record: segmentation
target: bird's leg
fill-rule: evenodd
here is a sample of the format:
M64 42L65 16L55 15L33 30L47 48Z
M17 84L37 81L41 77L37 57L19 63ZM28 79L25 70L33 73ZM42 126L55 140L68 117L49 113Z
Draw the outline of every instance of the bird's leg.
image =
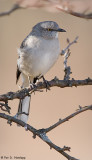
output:
M30 77L29 75L28 78L31 90L32 89L36 89L37 86L36 85L34 82L31 82Z
M46 86L46 93L48 89L49 91L50 89L50 85L48 81L43 77L45 76L42 76L44 82Z
M30 88L32 89L36 89L37 88L36 84L32 83L30 83Z

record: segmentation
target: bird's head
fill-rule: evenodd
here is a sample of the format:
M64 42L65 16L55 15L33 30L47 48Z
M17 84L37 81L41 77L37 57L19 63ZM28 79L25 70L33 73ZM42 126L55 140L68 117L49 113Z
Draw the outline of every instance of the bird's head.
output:
M32 32L38 36L40 36L46 39L49 39L58 38L58 32L67 32L63 29L59 28L59 26L56 22L52 21L43 21L45 22L41 22L37 24L33 27Z

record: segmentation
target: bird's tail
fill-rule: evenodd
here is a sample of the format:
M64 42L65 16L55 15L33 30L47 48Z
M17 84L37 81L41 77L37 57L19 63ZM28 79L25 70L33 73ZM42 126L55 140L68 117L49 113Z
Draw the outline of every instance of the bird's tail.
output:
M18 119L23 121L23 122L27 123L28 117L29 117L30 105L31 96L27 96L23 99L20 99L18 108L17 117ZM22 79L23 85L22 83L22 88L28 87L29 85L29 81L27 76L26 76L22 73L21 72Z
M19 103L18 109L17 118L21 120L26 123L27 123L29 115L30 108L30 104L31 96L26 96L25 98L20 100Z

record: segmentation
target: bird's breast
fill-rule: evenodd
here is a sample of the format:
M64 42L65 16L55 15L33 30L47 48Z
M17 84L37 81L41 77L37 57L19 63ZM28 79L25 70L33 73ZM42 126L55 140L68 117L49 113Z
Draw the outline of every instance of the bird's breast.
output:
M43 39L38 46L35 51L33 55L32 62L33 70L37 71L40 73L38 74L42 74L44 75L54 64L58 58L58 57L60 53L60 48L58 39L52 40L45 40Z
M35 40L32 44L32 42L31 38L28 42L27 48L21 52L23 53L21 55L20 53L20 58L19 63L21 63L20 67L23 73L24 72L28 74L26 75L32 75L34 77L41 75L44 75L54 64L58 58L58 57L60 53L60 48L58 39L57 38L55 39L50 40L40 39L35 39Z

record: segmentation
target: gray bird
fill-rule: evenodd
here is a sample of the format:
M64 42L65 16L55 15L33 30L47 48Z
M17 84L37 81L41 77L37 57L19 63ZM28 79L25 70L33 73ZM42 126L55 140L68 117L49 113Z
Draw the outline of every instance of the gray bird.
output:
M60 54L60 46L58 36L58 32L67 32L63 29L59 28L59 27L57 23L53 21L45 21L37 24L32 28L32 30L29 35L25 38L20 47L18 50L18 53L19 57L17 61L17 77L16 82L17 82L21 73L22 81L22 88L28 87L31 84L29 83L33 84L37 81L36 80L43 76L44 76L45 72L46 74L50 68L54 65L58 58ZM24 99L20 100L19 105L18 111L17 118L27 123L30 107L30 96L26 96Z

